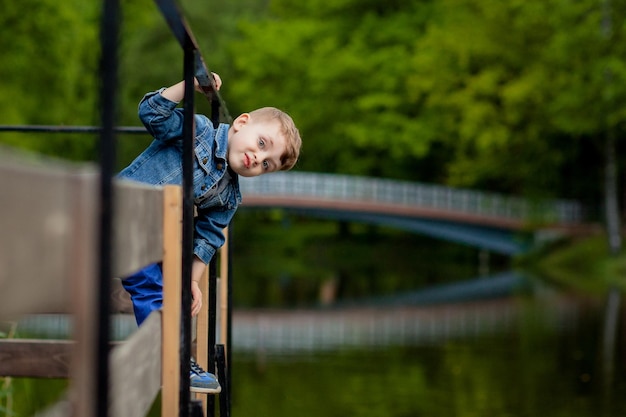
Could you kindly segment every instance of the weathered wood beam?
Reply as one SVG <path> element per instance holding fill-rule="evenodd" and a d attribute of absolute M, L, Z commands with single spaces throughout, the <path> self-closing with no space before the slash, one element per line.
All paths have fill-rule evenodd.
<path fill-rule="evenodd" d="M 163 192 L 162 188 L 125 180 L 116 180 L 115 185 L 115 201 L 113 231 L 114 264 L 113 271 L 114 276 L 122 278 L 151 263 L 161 261 L 163 256 L 161 243 L 163 238 Z"/>
<path fill-rule="evenodd" d="M 76 343 L 71 340 L 16 339 L 0 339 L 0 376 L 39 378 L 69 378 L 70 362 Z M 111 348 L 119 346 L 127 342 L 111 342 Z"/>
<path fill-rule="evenodd" d="M 2 211 L 0 218 L 0 319 L 12 319 L 24 313 L 66 312 L 71 299 L 68 280 L 72 272 L 72 266 L 80 255 L 74 242 L 80 234 L 80 228 L 86 225 L 77 222 L 77 201 L 86 198 L 92 201 L 97 200 L 96 191 L 97 178 L 94 170 L 84 166 L 55 163 L 35 163 L 10 155 L 3 155 L 0 159 L 0 204 Z M 83 221 L 95 222 L 95 213 L 84 213 Z M 87 248 L 92 247 L 94 242 L 81 242 L 81 247 Z M 77 190 L 88 192 L 88 196 L 77 196 Z"/>
<path fill-rule="evenodd" d="M 136 332 L 123 344 L 118 346 L 112 350 L 110 360 L 110 403 L 109 410 L 111 416 L 144 417 L 149 410 L 161 388 L 162 324 L 161 311 L 154 311 L 142 324 Z"/>
<path fill-rule="evenodd" d="M 182 312 L 181 307 L 182 277 L 182 247 L 180 243 L 182 239 L 182 229 L 180 225 L 182 221 L 182 188 L 169 186 L 164 188 L 164 204 L 165 208 L 163 250 L 164 255 L 163 264 L 163 298 L 162 362 L 162 388 L 163 392 L 161 404 L 162 417 L 179 417 L 180 361 Z"/>
<path fill-rule="evenodd" d="M 0 202 L 3 214 L 0 219 L 0 319 L 12 319 L 26 313 L 69 313 L 71 299 L 69 278 L 84 255 L 96 248 L 98 209 L 96 190 L 98 182 L 97 172 L 91 166 L 60 163 L 42 163 L 4 155 L 0 159 Z M 163 218 L 163 188 L 118 179 L 115 183 L 116 201 L 114 227 L 114 274 L 122 278 L 150 263 L 162 260 Z"/>
<path fill-rule="evenodd" d="M 71 341 L 53 340 L 8 339 L 0 339 L 0 375 L 4 376 L 23 377 L 46 378 L 68 378 L 70 360 L 75 343 Z"/>

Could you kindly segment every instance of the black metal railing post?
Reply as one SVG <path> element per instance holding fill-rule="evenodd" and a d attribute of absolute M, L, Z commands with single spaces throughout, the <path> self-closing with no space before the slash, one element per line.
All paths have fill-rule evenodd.
<path fill-rule="evenodd" d="M 193 258 L 193 154 L 194 124 L 194 76 L 207 98 L 211 103 L 211 121 L 216 128 L 222 119 L 230 122 L 230 116 L 217 90 L 212 76 L 204 62 L 194 39 L 174 0 L 155 0 L 176 38 L 184 51 L 184 71 L 185 87 L 183 145 L 183 258 L 182 307 L 181 352 L 180 417 L 188 417 L 190 399 L 189 388 L 189 379 L 185 377 L 189 372 L 191 336 L 191 295 L 189 289 L 191 285 L 191 273 Z M 216 268 L 216 258 L 209 263 L 209 283 L 208 294 L 209 304 L 208 357 L 209 371 L 216 373 L 216 283 L 217 279 Z M 207 400 L 207 414 L 213 417 L 215 410 L 215 397 L 209 396 Z M 220 373 L 225 374 L 225 365 L 222 360 Z"/>
<path fill-rule="evenodd" d="M 219 405 L 220 413 L 220 417 L 230 417 L 230 392 L 229 379 L 227 376 L 227 368 L 224 345 L 222 344 L 217 344 L 215 350 L 217 373 L 219 379 L 222 386 L 222 390 L 220 394 L 220 400 Z"/>
<path fill-rule="evenodd" d="M 180 402 L 179 413 L 180 417 L 189 417 L 190 390 L 190 383 L 189 378 L 191 353 L 191 305 L 192 299 L 190 291 L 192 278 L 194 211 L 193 181 L 194 141 L 194 58 L 195 52 L 192 44 L 188 41 L 184 48 L 184 77 L 185 83 L 184 92 L 183 153 L 182 167 L 183 171 L 183 229 L 182 238 L 183 242 L 182 259 L 182 301 L 181 306 L 182 312 L 180 356 L 181 360 L 180 367 Z"/>
<path fill-rule="evenodd" d="M 232 245 L 234 233 L 235 222 L 232 220 L 228 228 L 228 240 L 229 244 L 227 248 L 227 276 L 228 286 L 227 290 L 226 329 L 226 355 L 225 359 L 226 363 L 226 380 L 227 390 L 226 400 L 228 403 L 228 409 L 231 410 L 231 395 L 232 383 L 231 385 L 232 377 L 232 316 L 233 294 L 233 273 L 232 275 L 233 254 Z"/>
<path fill-rule="evenodd" d="M 217 281 L 217 258 L 214 256 L 209 265 L 208 276 L 208 291 L 207 296 L 209 301 L 208 310 L 208 324 L 207 341 L 208 361 L 209 367 L 208 371 L 217 375 L 216 368 L 216 356 L 215 352 L 216 338 L 216 324 L 217 310 L 215 301 L 217 293 L 216 289 Z M 215 396 L 210 396 L 207 400 L 207 417 L 213 417 L 215 414 Z"/>
<path fill-rule="evenodd" d="M 101 82 L 100 89 L 101 122 L 102 126 L 100 137 L 100 218 L 99 241 L 99 290 L 97 319 L 96 368 L 95 388 L 96 394 L 93 415 L 99 417 L 108 417 L 109 394 L 108 390 L 109 380 L 108 370 L 109 366 L 110 306 L 110 291 L 112 276 L 112 245 L 113 193 L 112 180 L 114 171 L 116 155 L 115 121 L 116 111 L 117 72 L 118 68 L 117 51 L 117 44 L 120 14 L 118 0 L 104 0 L 102 13 L 100 34 L 101 48 L 100 73 Z"/>

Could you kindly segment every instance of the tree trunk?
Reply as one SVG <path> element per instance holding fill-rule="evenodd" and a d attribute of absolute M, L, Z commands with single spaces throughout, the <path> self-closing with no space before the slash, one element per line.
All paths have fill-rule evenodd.
<path fill-rule="evenodd" d="M 605 213 L 608 241 L 611 255 L 617 255 L 621 249 L 620 217 L 619 212 L 618 201 L 617 166 L 614 134 L 609 130 L 606 141 L 605 160 Z"/>

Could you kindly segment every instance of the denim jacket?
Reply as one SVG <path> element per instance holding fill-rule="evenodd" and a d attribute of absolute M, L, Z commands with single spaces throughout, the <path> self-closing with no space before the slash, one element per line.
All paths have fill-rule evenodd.
<path fill-rule="evenodd" d="M 229 124 L 220 124 L 216 129 L 206 116 L 195 114 L 195 139 L 193 179 L 194 200 L 197 210 L 194 232 L 194 253 L 204 262 L 208 264 L 217 250 L 225 242 L 223 230 L 230 222 L 242 198 L 237 175 L 231 171 L 225 176 L 228 168 L 227 157 L 228 134 Z M 177 103 L 165 98 L 160 94 L 163 89 L 146 94 L 139 104 L 139 117 L 154 140 L 131 164 L 120 172 L 119 177 L 155 185 L 182 184 L 182 146 L 183 110 L 177 107 Z M 219 183 L 224 178 L 226 182 Z"/>

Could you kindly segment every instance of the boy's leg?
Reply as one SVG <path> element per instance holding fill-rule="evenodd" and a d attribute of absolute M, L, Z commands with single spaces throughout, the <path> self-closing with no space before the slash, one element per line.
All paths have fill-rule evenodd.
<path fill-rule="evenodd" d="M 162 308 L 163 298 L 162 269 L 160 264 L 153 264 L 146 267 L 134 274 L 122 280 L 123 287 L 130 293 L 138 326 L 146 319 L 151 312 Z M 192 357 L 190 367 L 190 390 L 194 392 L 207 393 L 220 393 L 221 387 L 214 374 L 208 373 L 199 366 Z"/>
<path fill-rule="evenodd" d="M 132 302 L 137 323 L 139 326 L 145 320 L 152 311 L 161 309 L 163 301 L 163 294 L 162 273 L 161 264 L 152 264 L 142 269 L 136 273 L 122 280 L 122 284 L 131 297 Z"/>

